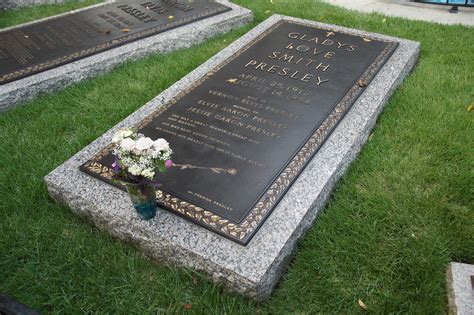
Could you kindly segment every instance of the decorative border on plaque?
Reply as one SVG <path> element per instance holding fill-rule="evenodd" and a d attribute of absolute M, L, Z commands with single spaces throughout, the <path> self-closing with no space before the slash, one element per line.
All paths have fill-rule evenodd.
<path fill-rule="evenodd" d="M 39 72 L 57 67 L 58 66 L 101 52 L 144 38 L 161 33 L 164 29 L 169 30 L 186 24 L 192 21 L 198 21 L 204 17 L 210 17 L 231 10 L 231 8 L 220 4 L 220 6 L 214 9 L 210 9 L 169 23 L 151 28 L 129 35 L 116 39 L 73 53 L 45 62 L 6 74 L 0 77 L 0 84 L 6 81 L 10 81 L 30 74 L 34 72 Z"/>
<path fill-rule="evenodd" d="M 157 190 L 157 198 L 159 203 L 172 212 L 178 214 L 231 239 L 243 245 L 247 244 L 258 228 L 260 223 L 267 217 L 271 210 L 282 197 L 309 161 L 316 153 L 327 137 L 341 120 L 375 75 L 385 63 L 397 47 L 399 43 L 367 36 L 363 36 L 364 41 L 369 42 L 373 40 L 388 43 L 356 82 L 343 97 L 276 179 L 241 223 L 235 223 L 212 212 L 204 209 L 161 190 Z M 254 40 L 242 47 L 239 51 L 211 70 L 205 75 L 175 97 L 139 123 L 135 127 L 139 129 L 145 126 L 184 96 L 200 85 L 219 70 L 266 36 L 276 28 L 286 22 L 352 35 L 351 33 L 327 28 L 320 28 L 310 24 L 284 20 L 280 20 L 261 34 Z M 112 168 L 97 162 L 102 158 L 109 154 L 113 145 L 112 144 L 104 148 L 91 160 L 82 165 L 81 169 L 87 173 L 111 183 L 114 172 Z"/>

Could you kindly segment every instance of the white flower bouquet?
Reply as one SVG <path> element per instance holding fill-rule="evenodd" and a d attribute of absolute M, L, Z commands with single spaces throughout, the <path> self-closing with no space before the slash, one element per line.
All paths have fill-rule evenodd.
<path fill-rule="evenodd" d="M 150 138 L 138 133 L 131 129 L 122 129 L 116 133 L 112 140 L 115 145 L 113 152 L 116 159 L 113 165 L 116 174 L 115 179 L 119 180 L 125 183 L 141 184 L 152 183 L 157 187 L 158 183 L 155 179 L 155 175 L 157 170 L 164 174 L 168 168 L 172 166 L 171 156 L 172 152 L 168 142 L 164 139 L 160 138 L 154 141 Z"/>
<path fill-rule="evenodd" d="M 155 176 L 157 171 L 164 173 L 173 165 L 171 158 L 172 151 L 168 143 L 165 139 L 161 138 L 154 141 L 150 138 L 138 133 L 131 129 L 122 129 L 113 137 L 112 141 L 114 145 L 113 153 L 115 157 L 115 161 L 112 165 L 114 169 L 115 173 L 114 179 L 120 182 L 126 186 L 130 198 L 140 218 L 147 220 L 153 218 L 156 213 L 157 204 L 156 195 L 156 187 L 160 186 Z"/>

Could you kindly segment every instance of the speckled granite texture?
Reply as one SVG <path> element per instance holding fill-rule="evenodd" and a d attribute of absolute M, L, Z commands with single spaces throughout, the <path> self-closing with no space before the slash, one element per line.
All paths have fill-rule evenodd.
<path fill-rule="evenodd" d="M 448 297 L 451 314 L 466 315 L 474 315 L 474 265 L 452 262 L 449 266 L 447 275 L 448 285 Z"/>
<path fill-rule="evenodd" d="M 145 253 L 158 261 L 173 265 L 190 267 L 205 273 L 213 280 L 224 283 L 228 288 L 259 300 L 269 297 L 295 249 L 297 241 L 311 225 L 319 212 L 325 205 L 335 184 L 361 149 L 389 97 L 416 63 L 420 47 L 420 43 L 345 28 L 278 15 L 274 15 L 268 19 L 192 72 L 110 130 L 45 177 L 50 194 L 56 200 L 69 206 L 74 212 L 89 219 L 98 227 L 108 231 L 119 239 L 131 242 Z M 160 211 L 155 219 L 145 222 L 137 219 L 126 193 L 79 171 L 79 166 L 93 156 L 110 142 L 113 134 L 120 128 L 136 124 L 205 74 L 281 19 L 290 20 L 352 33 L 358 35 L 366 35 L 398 41 L 400 45 L 393 55 L 377 75 L 293 185 L 256 235 L 246 247 L 242 246 L 165 211 Z"/>
<path fill-rule="evenodd" d="M 249 10 L 224 0 L 217 1 L 232 8 L 232 10 L 206 19 L 189 24 L 103 52 L 62 66 L 21 79 L 0 86 L 0 113 L 5 111 L 33 98 L 40 92 L 49 92 L 60 89 L 84 79 L 96 76 L 109 71 L 122 62 L 138 59 L 154 53 L 166 53 L 198 44 L 210 38 L 247 24 L 253 20 L 253 13 Z M 2 31 L 9 30 L 29 24 L 38 23 L 49 18 L 1 30 Z M 64 15 L 91 8 L 92 7 L 69 12 Z"/>
<path fill-rule="evenodd" d="M 0 0 L 0 10 L 4 10 L 15 9 L 22 7 L 29 6 L 44 4 L 49 4 L 62 3 L 66 1 L 67 0 Z"/>

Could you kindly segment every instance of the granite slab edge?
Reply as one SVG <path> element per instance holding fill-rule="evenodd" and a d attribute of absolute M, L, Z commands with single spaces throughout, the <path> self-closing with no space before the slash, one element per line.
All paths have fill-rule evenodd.
<path fill-rule="evenodd" d="M 56 91 L 83 80 L 109 72 L 115 67 L 123 62 L 135 60 L 157 53 L 168 53 L 180 49 L 188 48 L 201 43 L 220 34 L 226 33 L 232 30 L 250 23 L 253 19 L 252 11 L 224 0 L 217 0 L 233 9 L 230 11 L 214 16 L 152 36 L 81 59 L 71 63 L 26 77 L 0 86 L 0 113 L 21 105 L 32 99 L 41 92 L 51 92 Z M 89 9 L 89 7 L 58 15 L 62 16 Z M 40 23 L 36 21 L 3 30 L 9 30 L 26 25 Z M 105 4 L 100 4 L 91 7 L 101 6 Z M 50 19 L 46 18 L 41 21 Z"/>
<path fill-rule="evenodd" d="M 68 207 L 77 215 L 85 219 L 90 223 L 103 232 L 107 232 L 115 238 L 131 245 L 143 252 L 150 258 L 158 263 L 163 264 L 175 268 L 187 268 L 202 272 L 211 280 L 216 283 L 221 283 L 227 288 L 235 292 L 252 297 L 259 297 L 258 292 L 255 291 L 256 283 L 251 280 L 242 277 L 233 271 L 222 266 L 214 264 L 205 257 L 200 254 L 181 247 L 168 239 L 149 234 L 137 229 L 130 230 L 130 222 L 133 218 L 124 218 L 112 215 L 94 203 L 70 191 L 65 191 L 53 183 L 49 182 L 47 186 L 50 196 L 57 202 Z"/>
<path fill-rule="evenodd" d="M 5 2 L 1 3 L 0 4 L 0 11 L 3 10 L 14 10 L 26 7 L 38 5 L 51 4 L 60 4 L 65 2 L 67 0 L 5 0 Z"/>
<path fill-rule="evenodd" d="M 205 249 L 200 252 L 185 248 L 177 256 L 175 264 L 183 263 L 182 258 L 194 254 L 202 258 L 196 266 L 190 266 L 190 262 L 183 262 L 187 266 L 203 271 L 215 279 L 225 281 L 228 287 L 239 292 L 258 299 L 263 299 L 269 296 L 288 260 L 295 247 L 295 243 L 314 220 L 318 211 L 323 207 L 334 184 L 357 154 L 368 136 L 369 131 L 375 123 L 376 117 L 381 110 L 380 104 L 384 104 L 393 90 L 415 63 L 419 47 L 418 43 L 397 39 L 403 42 L 402 46 L 406 47 L 402 61 L 395 62 L 398 69 L 388 69 L 389 74 L 394 71 L 398 74 L 395 77 L 391 76 L 389 91 L 383 96 L 375 97 L 376 104 L 372 104 L 371 124 L 367 123 L 362 137 L 355 136 L 347 141 L 344 149 L 336 164 L 333 160 L 325 165 L 320 164 L 331 155 L 330 151 L 335 148 L 341 147 L 339 138 L 350 128 L 350 124 L 344 122 L 352 116 L 358 116 L 357 111 L 365 108 L 367 100 L 375 99 L 373 95 L 379 88 L 369 86 L 350 112 L 300 177 L 256 236 L 262 240 L 271 235 L 269 227 L 275 226 L 276 222 L 272 218 L 291 208 L 293 203 L 298 203 L 301 210 L 292 219 L 291 225 L 288 229 L 290 234 L 285 234 L 277 240 L 278 245 L 258 257 L 262 264 L 253 261 L 247 271 L 236 265 L 222 260 L 213 253 L 207 255 Z M 293 20 L 307 22 L 303 20 L 279 16 L 273 16 L 245 35 L 239 40 L 225 49 L 137 111 L 76 155 L 77 162 L 65 163 L 45 178 L 49 187 L 57 187 L 60 191 L 65 190 L 62 186 L 65 182 L 59 179 L 72 167 L 77 167 L 78 163 L 91 156 L 110 141 L 110 137 L 117 129 L 134 123 L 142 119 L 148 114 L 167 101 L 197 78 L 202 77 L 215 64 L 220 62 L 271 25 L 281 19 Z M 326 172 L 316 185 L 319 188 L 312 191 L 305 191 L 305 186 L 314 175 L 314 171 L 320 171 L 324 168 Z M 222 252 L 232 253 L 232 245 L 218 239 L 210 237 L 211 241 L 225 243 L 230 249 L 219 248 Z M 254 254 L 260 250 L 254 241 L 250 247 L 254 248 Z M 175 240 L 172 246 L 178 248 L 183 244 Z M 373 84 L 387 73 L 382 73 L 374 80 Z M 351 30 L 357 34 L 372 34 L 365 32 Z M 201 232 L 200 236 L 207 240 L 208 235 Z M 327 26 L 316 22 L 311 22 L 312 25 Z M 100 183 L 93 183 L 94 187 L 101 187 Z M 391 66 L 389 61 L 382 71 Z M 305 196 L 304 200 L 297 200 L 301 195 Z M 71 208 L 72 201 L 66 201 Z M 197 235 L 202 231 L 192 231 Z M 241 251 L 249 254 L 252 250 L 245 251 Z M 73 198 L 85 198 L 81 195 Z M 337 30 L 338 26 L 330 26 Z M 194 229 L 187 224 L 188 229 Z M 383 38 L 390 37 L 379 35 Z M 347 31 L 346 27 L 341 29 Z M 205 265 L 200 265 L 204 261 Z"/>
<path fill-rule="evenodd" d="M 449 312 L 450 314 L 469 315 L 474 315 L 474 265 L 470 264 L 455 262 L 451 262 L 448 267 L 447 274 L 447 279 Z"/>

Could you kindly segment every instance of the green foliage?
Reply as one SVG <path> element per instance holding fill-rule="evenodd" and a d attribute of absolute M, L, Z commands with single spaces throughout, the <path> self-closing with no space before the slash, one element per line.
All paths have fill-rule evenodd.
<path fill-rule="evenodd" d="M 254 10 L 256 19 L 252 25 L 211 40 L 202 45 L 167 55 L 155 55 L 143 60 L 122 65 L 109 74 L 77 84 L 60 92 L 40 96 L 31 102 L 0 116 L 0 289 L 5 293 L 45 313 L 137 313 L 182 312 L 187 308 L 194 313 L 286 313 L 290 312 L 359 313 L 358 298 L 365 303 L 369 312 L 384 313 L 444 313 L 447 309 L 445 274 L 447 264 L 452 260 L 474 263 L 473 160 L 472 113 L 465 110 L 474 100 L 473 88 L 472 29 L 460 26 L 444 26 L 395 18 L 355 13 L 310 0 L 238 0 L 234 2 Z M 279 13 L 416 40 L 423 44 L 418 66 L 392 97 L 362 153 L 339 184 L 327 208 L 307 234 L 269 302 L 257 304 L 207 281 L 204 276 L 189 270 L 176 269 L 154 264 L 128 245 L 115 240 L 78 218 L 69 209 L 52 202 L 41 178 L 131 113 L 271 14 Z M 77 7 L 85 3 L 73 3 L 0 13 L 0 26 L 7 26 Z"/>

